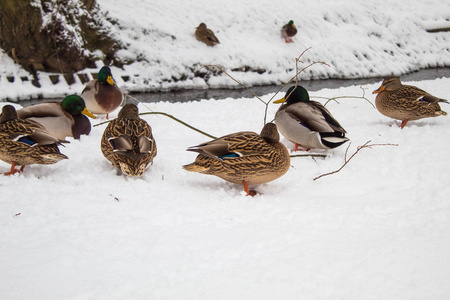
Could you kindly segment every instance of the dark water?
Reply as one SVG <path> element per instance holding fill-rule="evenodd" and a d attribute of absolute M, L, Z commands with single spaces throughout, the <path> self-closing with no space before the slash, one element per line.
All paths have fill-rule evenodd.
<path fill-rule="evenodd" d="M 204 99 L 220 99 L 231 98 L 254 97 L 249 91 L 243 88 L 237 89 L 199 89 L 179 90 L 166 92 L 132 93 L 130 95 L 142 102 L 158 102 L 162 101 L 175 102 L 186 102 Z M 325 88 L 336 88 L 354 85 L 377 83 L 381 84 L 382 78 L 370 78 L 368 79 L 332 79 L 320 80 L 302 81 L 301 85 L 310 91 L 316 91 Z M 445 77 L 450 77 L 450 68 L 436 68 L 434 69 L 423 69 L 400 77 L 404 81 L 414 81 L 427 80 Z M 256 95 L 261 96 L 276 92 L 281 86 L 270 85 L 268 86 L 256 86 L 250 88 Z M 41 99 L 20 101 L 20 105 L 27 106 L 45 101 L 54 100 L 62 100 L 60 99 Z"/>
<path fill-rule="evenodd" d="M 161 101 L 178 102 L 186 102 L 204 99 L 220 99 L 231 98 L 254 97 L 248 90 L 239 88 L 240 89 L 221 89 L 193 90 L 184 90 L 165 92 L 157 92 L 147 93 L 129 94 L 133 97 L 143 102 L 157 102 Z M 310 91 L 315 91 L 327 88 L 336 88 L 354 85 L 377 83 L 381 83 L 384 78 L 370 78 L 368 79 L 332 79 L 320 80 L 302 81 L 301 85 Z M 450 68 L 438 68 L 434 69 L 425 69 L 405 75 L 401 76 L 401 81 L 414 81 L 427 80 L 445 77 L 450 78 Z M 271 85 L 267 86 L 256 86 L 250 88 L 256 95 L 261 96 L 278 91 L 280 86 Z"/>

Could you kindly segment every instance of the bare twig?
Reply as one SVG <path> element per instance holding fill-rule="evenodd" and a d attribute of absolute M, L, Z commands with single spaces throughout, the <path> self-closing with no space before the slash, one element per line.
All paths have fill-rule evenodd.
<path fill-rule="evenodd" d="M 261 102 L 265 105 L 264 124 L 266 124 L 267 120 L 267 116 L 269 104 L 273 101 L 275 97 L 284 87 L 288 85 L 294 80 L 296 81 L 296 87 L 298 84 L 298 76 L 307 69 L 316 64 L 322 64 L 330 66 L 324 62 L 314 62 L 299 70 L 299 63 L 304 63 L 301 58 L 307 51 L 311 49 L 311 46 L 302 52 L 296 59 L 295 57 L 296 65 L 296 74 L 287 82 L 280 87 L 268 102 L 264 101 L 249 88 L 244 84 L 235 79 L 234 77 L 227 73 L 224 69 L 219 66 L 215 65 L 206 65 L 201 68 L 213 68 L 213 67 L 218 69 L 247 90 L 253 95 Z"/>
<path fill-rule="evenodd" d="M 369 103 L 373 108 L 375 108 L 374 104 L 368 99 L 365 96 L 365 92 L 366 92 L 363 86 L 367 83 L 367 81 L 359 86 L 362 91 L 362 96 L 338 96 L 330 98 L 326 97 L 318 96 L 311 96 L 311 98 L 324 99 L 328 100 L 324 103 L 324 106 L 326 106 L 330 101 L 334 101 L 339 104 L 340 103 L 336 100 L 339 99 L 363 99 Z"/>
<path fill-rule="evenodd" d="M 141 113 L 138 115 L 143 115 L 158 114 L 166 116 L 178 122 L 187 127 L 204 135 L 213 139 L 217 139 L 218 138 L 205 132 L 177 118 L 172 115 L 162 112 L 143 112 L 145 113 Z"/>
<path fill-rule="evenodd" d="M 214 139 L 218 138 L 205 132 L 181 120 L 167 113 L 161 112 L 157 112 L 151 111 L 149 112 L 139 113 L 139 115 L 144 115 L 157 114 L 166 116 L 178 122 L 187 127 L 204 135 L 213 139 Z M 109 120 L 93 125 L 93 127 L 95 127 L 108 123 L 113 120 Z"/>
<path fill-rule="evenodd" d="M 224 69 L 217 65 L 204 65 L 206 66 L 202 66 L 202 68 L 211 68 L 213 67 L 218 69 L 222 72 L 224 73 L 234 81 L 245 88 L 247 90 L 253 95 L 260 101 L 265 104 L 267 103 L 264 101 L 249 88 L 244 84 L 240 82 L 226 72 Z"/>
<path fill-rule="evenodd" d="M 351 143 L 350 142 L 346 150 L 344 158 L 344 164 L 338 169 L 334 171 L 323 174 L 314 178 L 313 180 L 316 180 L 322 177 L 334 174 L 340 172 L 350 161 L 361 149 L 367 148 L 371 148 L 375 146 L 398 146 L 398 144 L 368 144 L 372 141 L 369 140 L 364 144 L 360 146 L 358 146 L 356 151 L 347 159 L 347 155 L 349 147 L 350 147 Z"/>
<path fill-rule="evenodd" d="M 325 154 L 293 154 L 295 155 L 290 155 L 291 158 L 300 157 L 319 157 L 324 158 L 328 156 Z"/>

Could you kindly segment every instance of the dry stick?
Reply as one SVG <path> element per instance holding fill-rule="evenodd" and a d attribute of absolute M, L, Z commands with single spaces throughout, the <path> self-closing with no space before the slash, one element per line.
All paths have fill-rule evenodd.
<path fill-rule="evenodd" d="M 162 112 L 152 112 L 154 111 L 150 112 L 139 113 L 139 115 L 143 115 L 156 114 L 163 115 L 168 117 L 182 124 L 187 127 L 204 135 L 213 139 L 217 139 L 218 138 L 205 132 L 177 118 L 172 115 Z M 96 127 L 110 122 L 113 120 L 109 120 L 93 125 L 93 127 Z"/>
<path fill-rule="evenodd" d="M 290 155 L 291 158 L 296 157 L 319 157 L 324 158 L 328 156 L 325 154 L 296 154 L 294 155 Z"/>
<path fill-rule="evenodd" d="M 330 98 L 326 97 L 318 96 L 312 96 L 311 98 L 323 99 L 327 99 L 327 100 L 324 105 L 325 107 L 330 101 L 334 101 L 338 103 L 340 103 L 335 99 L 362 99 L 366 100 L 369 104 L 371 104 L 374 109 L 375 107 L 371 101 L 365 97 L 363 96 L 338 96 Z"/>
<path fill-rule="evenodd" d="M 162 112 L 143 112 L 145 113 L 140 113 L 139 115 L 158 114 L 166 116 L 182 124 L 187 127 L 200 133 L 204 135 L 213 139 L 217 139 L 218 138 L 205 132 L 199 129 L 194 127 L 183 121 L 177 118 L 172 115 Z"/>
<path fill-rule="evenodd" d="M 303 54 L 308 50 L 312 48 L 310 47 L 303 51 L 297 59 L 296 57 L 296 74 L 287 82 L 280 87 L 271 99 L 267 102 L 263 100 L 244 84 L 240 82 L 233 77 L 229 74 L 222 68 L 220 66 L 214 65 L 206 65 L 201 68 L 211 68 L 213 67 L 218 69 L 222 72 L 224 73 L 234 81 L 245 88 L 247 90 L 253 95 L 261 102 L 265 105 L 265 110 L 264 123 L 265 125 L 267 121 L 267 117 L 268 107 L 270 103 L 274 98 L 283 88 L 289 84 L 295 79 L 296 79 L 296 86 L 298 83 L 298 75 L 299 75 L 307 69 L 316 64 L 323 64 L 329 66 L 329 65 L 324 62 L 314 62 L 303 68 L 299 71 L 298 70 L 298 62 L 301 62 L 300 59 Z"/>
<path fill-rule="evenodd" d="M 216 137 L 198 129 L 181 120 L 177 118 L 172 115 L 162 112 L 152 112 L 150 108 L 141 101 L 133 97 L 126 93 L 126 97 L 129 97 L 142 104 L 151 112 L 139 113 L 139 115 L 152 114 L 158 114 L 166 116 L 186 126 L 187 127 L 192 129 L 204 135 L 213 139 L 216 139 Z M 99 126 L 108 123 L 113 120 L 109 120 L 93 125 L 93 127 Z"/>
<path fill-rule="evenodd" d="M 349 147 L 350 147 L 351 143 L 350 142 L 345 152 L 344 161 L 345 161 L 343 165 L 338 169 L 334 171 L 327 173 L 321 175 L 316 177 L 313 179 L 314 181 L 320 178 L 325 176 L 330 175 L 337 173 L 343 169 L 358 152 L 362 149 L 366 148 L 370 148 L 374 146 L 398 146 L 398 144 L 368 144 L 372 141 L 370 140 L 361 146 L 358 146 L 356 152 L 354 153 L 347 159 L 347 155 Z"/>
<path fill-rule="evenodd" d="M 316 96 L 312 96 L 311 98 L 327 99 L 327 100 L 324 105 L 325 107 L 330 101 L 334 101 L 338 103 L 339 105 L 339 102 L 335 99 L 343 99 L 347 98 L 362 99 L 366 100 L 369 104 L 371 104 L 373 108 L 375 108 L 374 104 L 368 99 L 365 96 L 365 89 L 362 87 L 369 81 L 367 81 L 359 86 L 363 93 L 363 95 L 359 97 L 357 96 L 339 96 L 330 98 L 326 97 Z"/>

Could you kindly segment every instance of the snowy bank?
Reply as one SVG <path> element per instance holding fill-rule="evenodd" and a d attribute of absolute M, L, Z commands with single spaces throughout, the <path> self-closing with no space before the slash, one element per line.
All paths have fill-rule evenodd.
<path fill-rule="evenodd" d="M 127 47 L 118 54 L 123 61 L 136 60 L 122 69 L 113 68 L 113 73 L 120 87 L 127 91 L 155 91 L 177 89 L 230 87 L 237 85 L 222 73 L 201 68 L 206 65 L 219 65 L 238 80 L 248 85 L 278 84 L 288 81 L 295 73 L 295 59 L 307 48 L 312 47 L 304 56 L 302 67 L 318 60 L 329 65 L 316 65 L 302 74 L 301 79 L 374 77 L 393 74 L 399 75 L 423 68 L 450 66 L 450 32 L 426 32 L 436 28 L 449 27 L 450 3 L 445 0 L 419 1 L 344 1 L 324 0 L 308 2 L 302 1 L 233 1 L 202 0 L 191 2 L 171 0 L 157 2 L 140 0 L 129 1 L 111 0 L 98 0 L 102 10 L 107 11 L 110 17 L 118 21 L 110 33 Z M 52 84 L 48 73 L 39 73 L 40 89 L 33 86 L 29 75 L 12 62 L 4 53 L 0 53 L 0 99 L 14 100 L 41 97 L 59 97 L 65 94 L 80 93 L 84 87 L 81 78 L 75 75 L 75 84 L 69 85 L 61 75 L 57 84 Z M 222 44 L 213 47 L 209 47 L 197 41 L 193 32 L 200 22 L 205 22 L 217 35 Z M 299 32 L 294 39 L 296 43 L 286 44 L 281 37 L 279 28 L 290 19 L 294 20 Z M 96 69 L 86 69 L 80 72 L 91 79 L 101 66 Z"/>

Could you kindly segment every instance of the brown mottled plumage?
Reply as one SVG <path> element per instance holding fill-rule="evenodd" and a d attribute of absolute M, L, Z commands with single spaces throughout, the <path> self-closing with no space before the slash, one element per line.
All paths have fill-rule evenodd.
<path fill-rule="evenodd" d="M 227 181 L 238 184 L 244 184 L 244 189 L 248 195 L 252 193 L 248 189 L 248 185 L 260 184 L 272 181 L 282 176 L 288 171 L 290 164 L 290 158 L 289 153 L 285 146 L 279 142 L 279 136 L 276 125 L 272 123 L 268 123 L 264 127 L 259 135 L 253 132 L 240 132 L 224 136 L 206 143 L 191 147 L 186 150 L 191 151 L 198 152 L 199 154 L 194 162 L 183 167 L 186 171 L 197 172 L 217 176 Z"/>
<path fill-rule="evenodd" d="M 286 43 L 293 43 L 292 37 L 296 35 L 297 33 L 297 29 L 295 26 L 293 21 L 291 19 L 288 23 L 283 26 L 281 30 L 282 36 L 284 38 Z"/>
<path fill-rule="evenodd" d="M 423 118 L 440 116 L 441 115 L 447 115 L 446 111 L 442 111 L 438 103 L 441 102 L 448 103 L 448 101 L 431 95 L 415 86 L 403 85 L 398 77 L 392 77 L 384 79 L 384 80 L 379 88 L 372 93 L 377 94 L 375 103 L 378 110 L 381 114 L 394 119 L 402 120 L 401 128 L 403 128 L 409 120 L 417 120 Z"/>
<path fill-rule="evenodd" d="M 208 29 L 205 23 L 200 23 L 198 27 L 196 28 L 195 35 L 196 39 L 204 43 L 209 46 L 213 46 L 220 43 L 216 36 L 214 34 L 210 29 Z"/>
<path fill-rule="evenodd" d="M 106 128 L 102 137 L 101 144 L 101 149 L 104 156 L 116 167 L 127 176 L 142 176 L 148 166 L 153 160 L 157 153 L 156 143 L 153 137 L 151 128 L 147 122 L 139 117 L 137 105 L 131 104 L 126 104 L 119 113 L 118 117 L 110 122 Z"/>
<path fill-rule="evenodd" d="M 11 164 L 11 170 L 3 175 L 9 175 L 22 171 L 26 165 L 37 164 L 53 164 L 63 159 L 68 157 L 60 153 L 58 147 L 62 142 L 66 142 L 55 137 L 49 134 L 47 130 L 40 124 L 31 120 L 24 120 L 18 119 L 17 113 L 14 107 L 10 105 L 5 105 L 2 109 L 2 113 L 0 116 L 0 159 L 5 162 Z M 20 170 L 15 169 L 15 165 L 21 165 Z"/>

